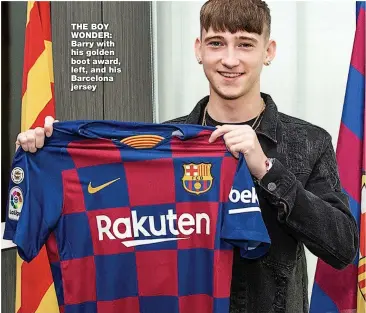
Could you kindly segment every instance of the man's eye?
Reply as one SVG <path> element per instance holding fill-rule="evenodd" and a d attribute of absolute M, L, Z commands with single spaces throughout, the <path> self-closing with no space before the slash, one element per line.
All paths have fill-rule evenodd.
<path fill-rule="evenodd" d="M 239 45 L 240 47 L 249 48 L 254 47 L 252 44 L 248 43 L 243 43 Z"/>
<path fill-rule="evenodd" d="M 215 47 L 223 46 L 222 45 L 222 43 L 217 41 L 212 41 L 214 42 L 209 42 L 209 45 Z"/>

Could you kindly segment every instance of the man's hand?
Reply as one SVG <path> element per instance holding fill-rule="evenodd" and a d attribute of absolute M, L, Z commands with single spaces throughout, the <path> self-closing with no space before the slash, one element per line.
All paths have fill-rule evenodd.
<path fill-rule="evenodd" d="M 244 156 L 249 169 L 252 175 L 256 177 L 257 179 L 261 179 L 265 175 L 267 171 L 266 162 L 267 158 L 263 151 L 256 134 L 254 130 L 250 126 L 246 125 L 225 125 L 221 126 L 217 126 L 217 128 L 211 135 L 208 142 L 214 142 L 218 137 L 223 136 L 226 145 L 229 151 L 238 159 L 241 152 Z"/>
<path fill-rule="evenodd" d="M 33 153 L 37 151 L 37 149 L 43 147 L 44 143 L 45 136 L 50 137 L 53 131 L 53 123 L 59 121 L 48 115 L 45 119 L 44 128 L 38 127 L 37 128 L 28 130 L 19 134 L 18 134 L 16 142 L 16 150 L 21 146 L 24 151 L 28 151 Z"/>

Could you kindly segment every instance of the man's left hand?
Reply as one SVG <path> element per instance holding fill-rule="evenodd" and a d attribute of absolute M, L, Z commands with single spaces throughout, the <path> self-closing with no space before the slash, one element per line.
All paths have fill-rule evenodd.
<path fill-rule="evenodd" d="M 267 170 L 266 162 L 267 158 L 263 151 L 256 134 L 254 130 L 248 125 L 224 125 L 220 126 L 217 126 L 217 128 L 211 135 L 208 142 L 214 142 L 218 137 L 222 136 L 228 149 L 233 155 L 234 157 L 239 158 L 239 153 L 242 153 L 244 156 L 248 167 L 252 175 L 259 179 L 260 179 L 266 174 Z"/>

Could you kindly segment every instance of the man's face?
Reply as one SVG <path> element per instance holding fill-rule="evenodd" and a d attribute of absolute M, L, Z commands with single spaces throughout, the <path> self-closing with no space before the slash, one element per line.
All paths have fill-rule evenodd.
<path fill-rule="evenodd" d="M 196 56 L 202 60 L 203 68 L 206 76 L 210 83 L 211 91 L 215 92 L 222 98 L 228 100 L 233 100 L 241 97 L 259 85 L 260 74 L 264 63 L 270 58 L 272 60 L 273 56 L 268 56 L 271 52 L 269 48 L 271 41 L 268 41 L 264 32 L 260 35 L 241 31 L 233 34 L 229 32 L 214 32 L 211 27 L 208 31 L 202 30 L 202 38 L 196 40 Z"/>

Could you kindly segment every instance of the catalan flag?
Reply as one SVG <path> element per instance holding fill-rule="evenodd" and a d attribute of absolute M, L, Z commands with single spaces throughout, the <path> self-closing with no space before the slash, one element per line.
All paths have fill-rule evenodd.
<path fill-rule="evenodd" d="M 348 194 L 352 212 L 358 223 L 360 234 L 360 244 L 359 255 L 355 258 L 354 262 L 345 269 L 340 271 L 333 268 L 319 260 L 317 266 L 312 294 L 310 313 L 366 313 L 366 272 L 365 268 L 366 264 L 366 191 L 366 139 L 365 104 L 365 1 L 356 3 L 357 21 L 352 55 L 347 84 L 336 154 L 343 191 Z"/>
<path fill-rule="evenodd" d="M 24 61 L 22 91 L 21 131 L 39 126 L 43 126 L 45 117 L 48 115 L 55 116 L 54 89 L 51 32 L 50 9 L 50 2 L 29 1 L 27 5 L 27 18 L 25 36 Z M 45 248 L 43 248 L 38 256 L 30 263 L 23 262 L 21 258 L 17 255 L 16 309 L 16 313 L 58 313 L 59 309 L 57 301 L 48 258 Z"/>

